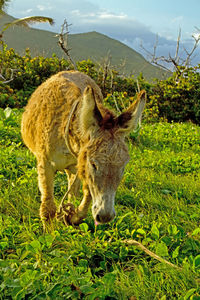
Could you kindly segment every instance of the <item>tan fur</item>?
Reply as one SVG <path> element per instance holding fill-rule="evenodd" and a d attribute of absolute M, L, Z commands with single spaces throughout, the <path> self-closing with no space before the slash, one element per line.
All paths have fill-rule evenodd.
<path fill-rule="evenodd" d="M 82 201 L 75 213 L 71 218 L 70 222 L 77 225 L 86 215 L 92 198 L 93 201 L 93 216 L 99 222 L 104 223 L 110 221 L 115 215 L 113 203 L 114 195 L 123 173 L 123 169 L 129 158 L 127 148 L 124 141 L 124 132 L 129 131 L 135 127 L 140 120 L 145 101 L 143 93 L 139 98 L 135 105 L 129 108 L 129 110 L 117 118 L 114 114 L 102 105 L 102 95 L 100 89 L 91 78 L 84 74 L 76 71 L 64 71 L 53 76 L 36 89 L 29 101 L 23 114 L 22 121 L 22 136 L 25 143 L 37 158 L 37 163 L 39 187 L 41 192 L 41 200 L 40 215 L 42 219 L 54 218 L 56 211 L 56 207 L 53 200 L 53 182 L 56 171 L 65 169 L 68 176 L 69 185 L 78 169 L 79 178 L 83 181 L 83 190 L 84 196 Z M 72 117 L 69 127 L 69 140 L 74 152 L 77 154 L 77 159 L 71 154 L 65 143 L 65 129 L 74 101 L 78 101 L 78 105 Z M 77 196 L 80 186 L 80 182 L 78 178 L 72 187 L 71 194 Z"/>

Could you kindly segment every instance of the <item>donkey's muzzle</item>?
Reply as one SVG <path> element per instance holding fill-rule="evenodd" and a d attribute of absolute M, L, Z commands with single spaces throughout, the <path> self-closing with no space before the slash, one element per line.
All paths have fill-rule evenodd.
<path fill-rule="evenodd" d="M 111 213 L 105 213 L 105 212 L 100 210 L 96 215 L 95 218 L 96 223 L 104 224 L 107 223 L 111 222 L 114 218 L 116 214 L 115 215 L 115 210 L 114 212 L 110 214 Z"/>

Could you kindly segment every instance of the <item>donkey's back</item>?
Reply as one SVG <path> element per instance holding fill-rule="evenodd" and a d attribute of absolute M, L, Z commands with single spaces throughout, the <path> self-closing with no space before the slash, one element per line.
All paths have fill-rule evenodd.
<path fill-rule="evenodd" d="M 30 150 L 37 156 L 42 154 L 43 151 L 45 156 L 46 155 L 57 146 L 64 143 L 63 137 L 65 128 L 71 108 L 74 102 L 81 97 L 87 85 L 90 85 L 94 92 L 96 101 L 102 102 L 102 94 L 100 89 L 90 77 L 83 73 L 76 71 L 63 71 L 51 77 L 36 89 L 32 95 L 25 109 L 22 119 L 22 136 L 25 143 Z"/>

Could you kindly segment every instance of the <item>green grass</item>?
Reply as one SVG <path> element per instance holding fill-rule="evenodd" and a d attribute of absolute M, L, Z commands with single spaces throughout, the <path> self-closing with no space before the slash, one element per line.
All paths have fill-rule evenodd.
<path fill-rule="evenodd" d="M 36 160 L 22 143 L 20 133 L 20 124 L 21 112 L 17 110 L 7 111 L 0 110 L 0 117 L 0 269 L 0 299 L 137 299 L 166 299 L 195 300 L 200 299 L 200 163 L 200 128 L 192 124 L 170 124 L 166 123 L 150 124 L 144 124 L 139 138 L 131 143 L 131 138 L 129 144 L 131 159 L 116 195 L 116 206 L 117 216 L 111 224 L 95 227 L 90 212 L 84 223 L 78 228 L 66 227 L 61 223 L 55 225 L 55 230 L 50 233 L 43 233 L 42 225 L 38 215 L 40 203 L 40 197 L 37 184 Z M 125 239 L 134 239 L 140 242 L 150 250 L 171 262 L 182 268 L 182 270 L 168 266 L 147 255 L 135 246 L 128 246 L 121 241 Z M 64 174 L 59 173 L 56 178 L 55 187 L 55 198 L 58 204 L 67 189 L 66 178 Z"/>

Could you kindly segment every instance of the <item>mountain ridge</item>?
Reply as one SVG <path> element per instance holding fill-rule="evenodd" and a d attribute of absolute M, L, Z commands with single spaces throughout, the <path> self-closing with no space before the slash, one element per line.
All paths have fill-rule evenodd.
<path fill-rule="evenodd" d="M 90 59 L 95 63 L 101 64 L 106 57 L 110 56 L 111 67 L 115 69 L 120 73 L 123 73 L 127 76 L 133 75 L 138 76 L 141 72 L 146 79 L 151 81 L 155 78 L 167 78 L 167 73 L 159 68 L 150 64 L 150 63 L 146 61 L 142 55 L 128 46 L 117 40 L 95 31 L 91 32 L 72 34 L 68 34 L 68 48 L 70 48 L 70 54 L 74 61 L 78 61 Z M 29 48 L 32 56 L 37 56 L 39 55 L 51 57 L 54 52 L 59 58 L 63 57 L 66 58 L 66 56 L 59 46 L 58 43 L 58 38 L 56 37 L 56 33 L 50 31 L 32 28 L 27 28 L 20 26 L 15 26 L 8 29 L 4 33 L 3 40 L 5 41 L 9 48 L 13 48 L 21 55 L 23 55 L 26 48 Z M 0 28 L 2 29 L 3 25 L 16 19 L 6 14 L 0 18 Z"/>

